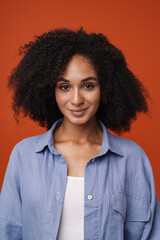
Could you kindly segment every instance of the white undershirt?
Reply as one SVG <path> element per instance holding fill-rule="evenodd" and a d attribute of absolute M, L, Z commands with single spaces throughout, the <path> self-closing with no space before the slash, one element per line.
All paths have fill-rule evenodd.
<path fill-rule="evenodd" d="M 57 240 L 83 240 L 84 238 L 84 178 L 82 177 L 77 177 L 67 176 L 67 181 L 64 199 L 61 217 L 60 225 Z"/>

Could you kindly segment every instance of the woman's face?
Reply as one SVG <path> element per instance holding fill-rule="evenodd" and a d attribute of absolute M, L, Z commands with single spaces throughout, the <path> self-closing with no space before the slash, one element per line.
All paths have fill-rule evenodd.
<path fill-rule="evenodd" d="M 74 55 L 69 62 L 63 74 L 56 84 L 55 89 L 55 96 L 57 104 L 65 119 L 65 118 L 74 124 L 84 124 L 94 117 L 98 109 L 100 101 L 100 85 L 99 81 L 98 76 L 93 66 L 89 61 L 89 60 L 82 56 L 78 55 Z"/>

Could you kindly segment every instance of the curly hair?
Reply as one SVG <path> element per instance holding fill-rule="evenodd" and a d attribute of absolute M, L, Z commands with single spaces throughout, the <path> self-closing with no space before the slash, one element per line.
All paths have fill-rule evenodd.
<path fill-rule="evenodd" d="M 11 72 L 8 78 L 8 87 L 13 90 L 13 100 L 12 107 L 14 111 L 14 115 L 18 122 L 18 116 L 22 113 L 23 117 L 29 116 L 33 121 L 38 121 L 40 125 L 49 129 L 55 121 L 63 116 L 58 107 L 55 99 L 54 90 L 56 81 L 63 73 L 70 59 L 76 54 L 82 55 L 88 59 L 94 67 L 97 72 L 100 82 L 101 96 L 99 108 L 96 114 L 96 118 L 100 119 L 104 123 L 106 127 L 120 134 L 122 132 L 129 131 L 131 126 L 132 120 L 135 120 L 138 112 L 148 113 L 148 109 L 147 98 L 150 96 L 147 90 L 128 68 L 124 55 L 120 50 L 110 43 L 108 39 L 101 33 L 86 33 L 82 27 L 76 30 L 76 31 L 64 28 L 52 30 L 39 36 L 34 36 L 35 40 L 23 45 L 19 49 L 19 55 L 23 55 L 23 57 L 15 68 Z"/>

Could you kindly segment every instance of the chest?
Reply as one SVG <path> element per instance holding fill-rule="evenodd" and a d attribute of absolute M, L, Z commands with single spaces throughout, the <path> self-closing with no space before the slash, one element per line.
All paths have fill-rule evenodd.
<path fill-rule="evenodd" d="M 84 188 L 84 239 L 90 239 L 94 240 L 103 239 L 103 240 L 110 239 L 118 240 L 127 239 L 140 239 L 141 237 L 145 222 L 150 218 L 150 206 L 143 202 L 147 200 L 146 196 L 141 197 L 141 192 L 145 192 L 147 190 L 139 191 L 139 182 L 129 174 L 129 178 L 127 175 L 128 172 L 122 162 L 122 158 L 116 158 L 116 156 L 107 155 L 97 159 L 95 162 L 89 162 L 86 167 L 85 171 Z M 51 153 L 43 155 L 39 155 L 37 161 L 32 161 L 32 165 L 28 166 L 28 161 L 26 161 L 28 169 L 25 167 L 23 174 L 23 183 L 20 184 L 26 187 L 21 189 L 22 193 L 21 193 L 23 205 L 23 216 L 29 215 L 28 222 L 29 227 L 28 228 L 34 231 L 39 228 L 40 223 L 39 219 L 43 219 L 43 227 L 41 227 L 44 236 L 43 239 L 56 239 L 59 227 L 61 215 L 66 188 L 66 181 L 67 177 L 66 172 L 66 166 L 59 155 L 53 156 Z M 35 228 L 35 222 L 37 222 L 37 226 Z M 26 169 L 29 174 L 26 175 Z M 75 199 L 77 196 L 75 193 L 74 195 Z M 132 182 L 128 180 L 132 178 Z M 75 190 L 80 191 L 76 187 Z M 29 221 L 33 218 L 33 222 Z M 132 230 L 136 228 L 136 232 Z M 121 159 L 121 165 L 119 163 Z"/>
<path fill-rule="evenodd" d="M 89 160 L 97 155 L 101 150 L 101 145 L 95 144 L 86 144 L 82 146 L 75 145 L 71 144 L 63 144 L 55 143 L 55 148 L 62 154 L 65 161 L 66 161 L 68 169 L 68 175 L 78 177 L 84 177 L 85 166 Z"/>

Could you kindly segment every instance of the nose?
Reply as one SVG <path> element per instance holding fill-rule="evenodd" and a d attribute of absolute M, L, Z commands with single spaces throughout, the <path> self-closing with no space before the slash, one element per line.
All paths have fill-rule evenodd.
<path fill-rule="evenodd" d="M 79 90 L 79 88 L 78 90 L 77 88 L 73 90 L 71 98 L 71 103 L 74 105 L 78 105 L 78 106 L 84 103 L 84 99 Z"/>

